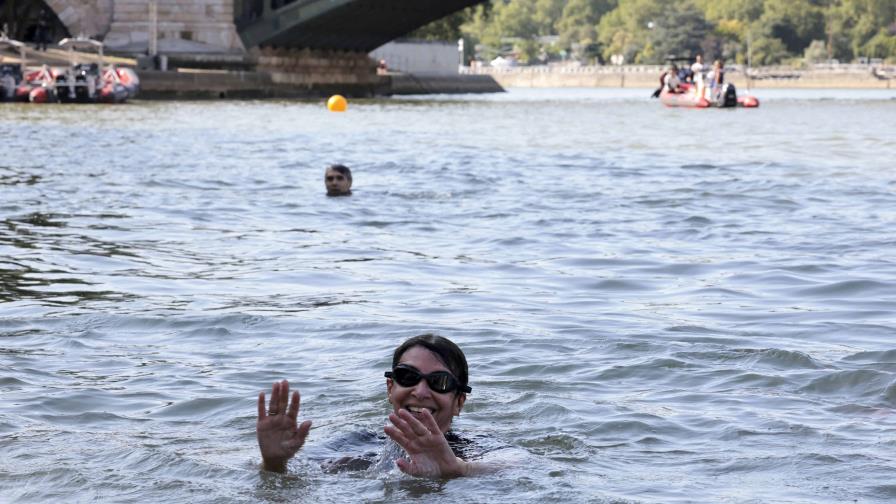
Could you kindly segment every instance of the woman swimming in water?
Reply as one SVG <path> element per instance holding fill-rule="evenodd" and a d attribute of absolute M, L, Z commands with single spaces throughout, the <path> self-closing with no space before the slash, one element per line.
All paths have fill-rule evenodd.
<path fill-rule="evenodd" d="M 453 417 L 459 415 L 471 389 L 468 385 L 468 368 L 465 356 L 458 346 L 446 338 L 430 334 L 426 334 L 409 338 L 394 351 L 391 370 L 385 373 L 388 399 L 394 410 L 389 416 L 391 424 L 384 427 L 385 434 L 403 448 L 408 457 L 398 459 L 396 463 L 400 470 L 413 476 L 435 478 L 451 478 L 470 475 L 483 471 L 485 466 L 462 459 L 448 441 L 458 439 L 449 432 Z M 289 383 L 284 380 L 273 384 L 270 402 L 266 410 L 265 393 L 261 392 L 258 398 L 258 418 L 256 431 L 264 469 L 279 472 L 286 472 L 287 463 L 305 443 L 312 421 L 306 420 L 299 424 L 297 419 L 300 407 L 300 393 L 294 390 L 290 398 Z"/>

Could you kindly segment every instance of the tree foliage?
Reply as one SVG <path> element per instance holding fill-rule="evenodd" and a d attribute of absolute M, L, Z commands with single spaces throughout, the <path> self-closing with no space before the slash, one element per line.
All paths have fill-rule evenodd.
<path fill-rule="evenodd" d="M 709 59 L 720 57 L 742 63 L 771 64 L 793 61 L 837 59 L 848 62 L 860 57 L 881 58 L 896 63 L 896 0 L 679 0 L 672 2 L 665 0 L 492 0 L 476 7 L 466 9 L 417 32 L 429 38 L 455 39 L 462 34 L 471 46 L 477 44 L 491 55 L 515 53 L 524 61 L 534 61 L 537 55 L 551 55 L 555 58 L 572 57 L 584 60 L 597 53 L 605 59 L 620 53 L 627 62 L 658 63 L 668 55 L 687 56 L 702 53 Z"/>

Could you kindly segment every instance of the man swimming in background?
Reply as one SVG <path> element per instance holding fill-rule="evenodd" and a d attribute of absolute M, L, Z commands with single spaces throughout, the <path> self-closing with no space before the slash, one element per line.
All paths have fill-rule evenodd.
<path fill-rule="evenodd" d="M 352 176 L 350 168 L 340 164 L 335 164 L 327 168 L 325 172 L 325 184 L 328 196 L 346 196 L 351 194 Z"/>
<path fill-rule="evenodd" d="M 433 478 L 451 478 L 476 474 L 490 470 L 485 464 L 464 460 L 463 451 L 457 448 L 459 437 L 449 432 L 453 417 L 459 415 L 471 390 L 468 384 L 468 367 L 463 351 L 447 338 L 430 334 L 425 334 L 407 339 L 394 351 L 391 370 L 385 372 L 387 397 L 394 410 L 388 417 L 391 424 L 384 427 L 384 433 L 402 448 L 408 457 L 396 460 L 397 467 L 403 472 L 414 476 Z M 303 447 L 311 426 L 311 420 L 306 420 L 299 424 L 297 418 L 300 406 L 300 393 L 294 390 L 290 396 L 288 381 L 284 380 L 272 385 L 270 404 L 266 407 L 264 391 L 258 395 L 257 437 L 262 458 L 262 467 L 269 471 L 286 472 L 288 461 Z M 370 467 L 372 461 L 347 458 L 336 462 L 336 466 L 353 469 Z"/>

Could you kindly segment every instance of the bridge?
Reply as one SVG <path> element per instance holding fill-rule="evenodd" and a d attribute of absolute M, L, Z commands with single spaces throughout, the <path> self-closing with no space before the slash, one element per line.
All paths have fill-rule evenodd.
<path fill-rule="evenodd" d="M 366 53 L 417 28 L 464 8 L 480 3 L 485 0 L 155 0 L 160 41 L 179 41 L 183 52 L 241 52 L 260 47 L 336 50 Z M 33 40 L 41 10 L 45 11 L 44 24 L 49 23 L 52 40 L 81 34 L 104 39 L 109 49 L 139 52 L 146 49 L 149 36 L 149 0 L 0 0 L 0 26 L 6 24 L 12 38 Z"/>
<path fill-rule="evenodd" d="M 375 62 L 367 55 L 374 49 L 433 21 L 485 0 L 0 0 L 0 25 L 6 25 L 10 38 L 34 43 L 37 33 L 48 33 L 51 44 L 65 37 L 83 35 L 104 40 L 108 53 L 138 56 L 146 54 L 154 33 L 157 37 L 158 54 L 163 55 L 168 68 L 229 69 L 240 74 L 227 77 L 217 74 L 201 79 L 194 73 L 160 72 L 140 74 L 144 93 L 154 90 L 160 93 L 211 93 L 221 96 L 245 92 L 325 94 L 335 92 L 356 96 L 369 96 L 395 89 L 392 75 L 378 76 Z M 143 58 L 143 65 L 150 61 L 164 69 L 163 59 Z M 500 88 L 490 79 L 483 88 L 490 92 Z M 451 81 L 442 87 L 459 85 Z M 38 23 L 47 28 L 37 29 Z"/>
<path fill-rule="evenodd" d="M 236 18 L 236 22 L 240 36 L 246 47 L 269 46 L 300 48 L 331 49 L 368 52 L 415 29 L 466 7 L 481 3 L 485 0 L 274 0 L 258 1 L 244 0 Z M 245 8 L 263 4 L 262 12 Z"/>

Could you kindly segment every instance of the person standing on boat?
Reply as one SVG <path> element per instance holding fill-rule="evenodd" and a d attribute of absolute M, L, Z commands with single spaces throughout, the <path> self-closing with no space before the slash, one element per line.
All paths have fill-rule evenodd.
<path fill-rule="evenodd" d="M 692 81 L 695 87 L 698 97 L 703 97 L 705 90 L 704 67 L 702 54 L 698 54 L 695 58 L 695 62 L 691 66 Z"/>
<path fill-rule="evenodd" d="M 724 64 L 723 60 L 718 59 L 713 62 L 712 69 L 707 77 L 710 83 L 713 98 L 715 98 L 721 91 L 722 86 L 724 82 Z"/>
<path fill-rule="evenodd" d="M 36 50 L 45 51 L 47 50 L 47 45 L 49 38 L 49 23 L 48 16 L 45 9 L 41 9 L 38 16 L 35 34 L 36 46 Z"/>

